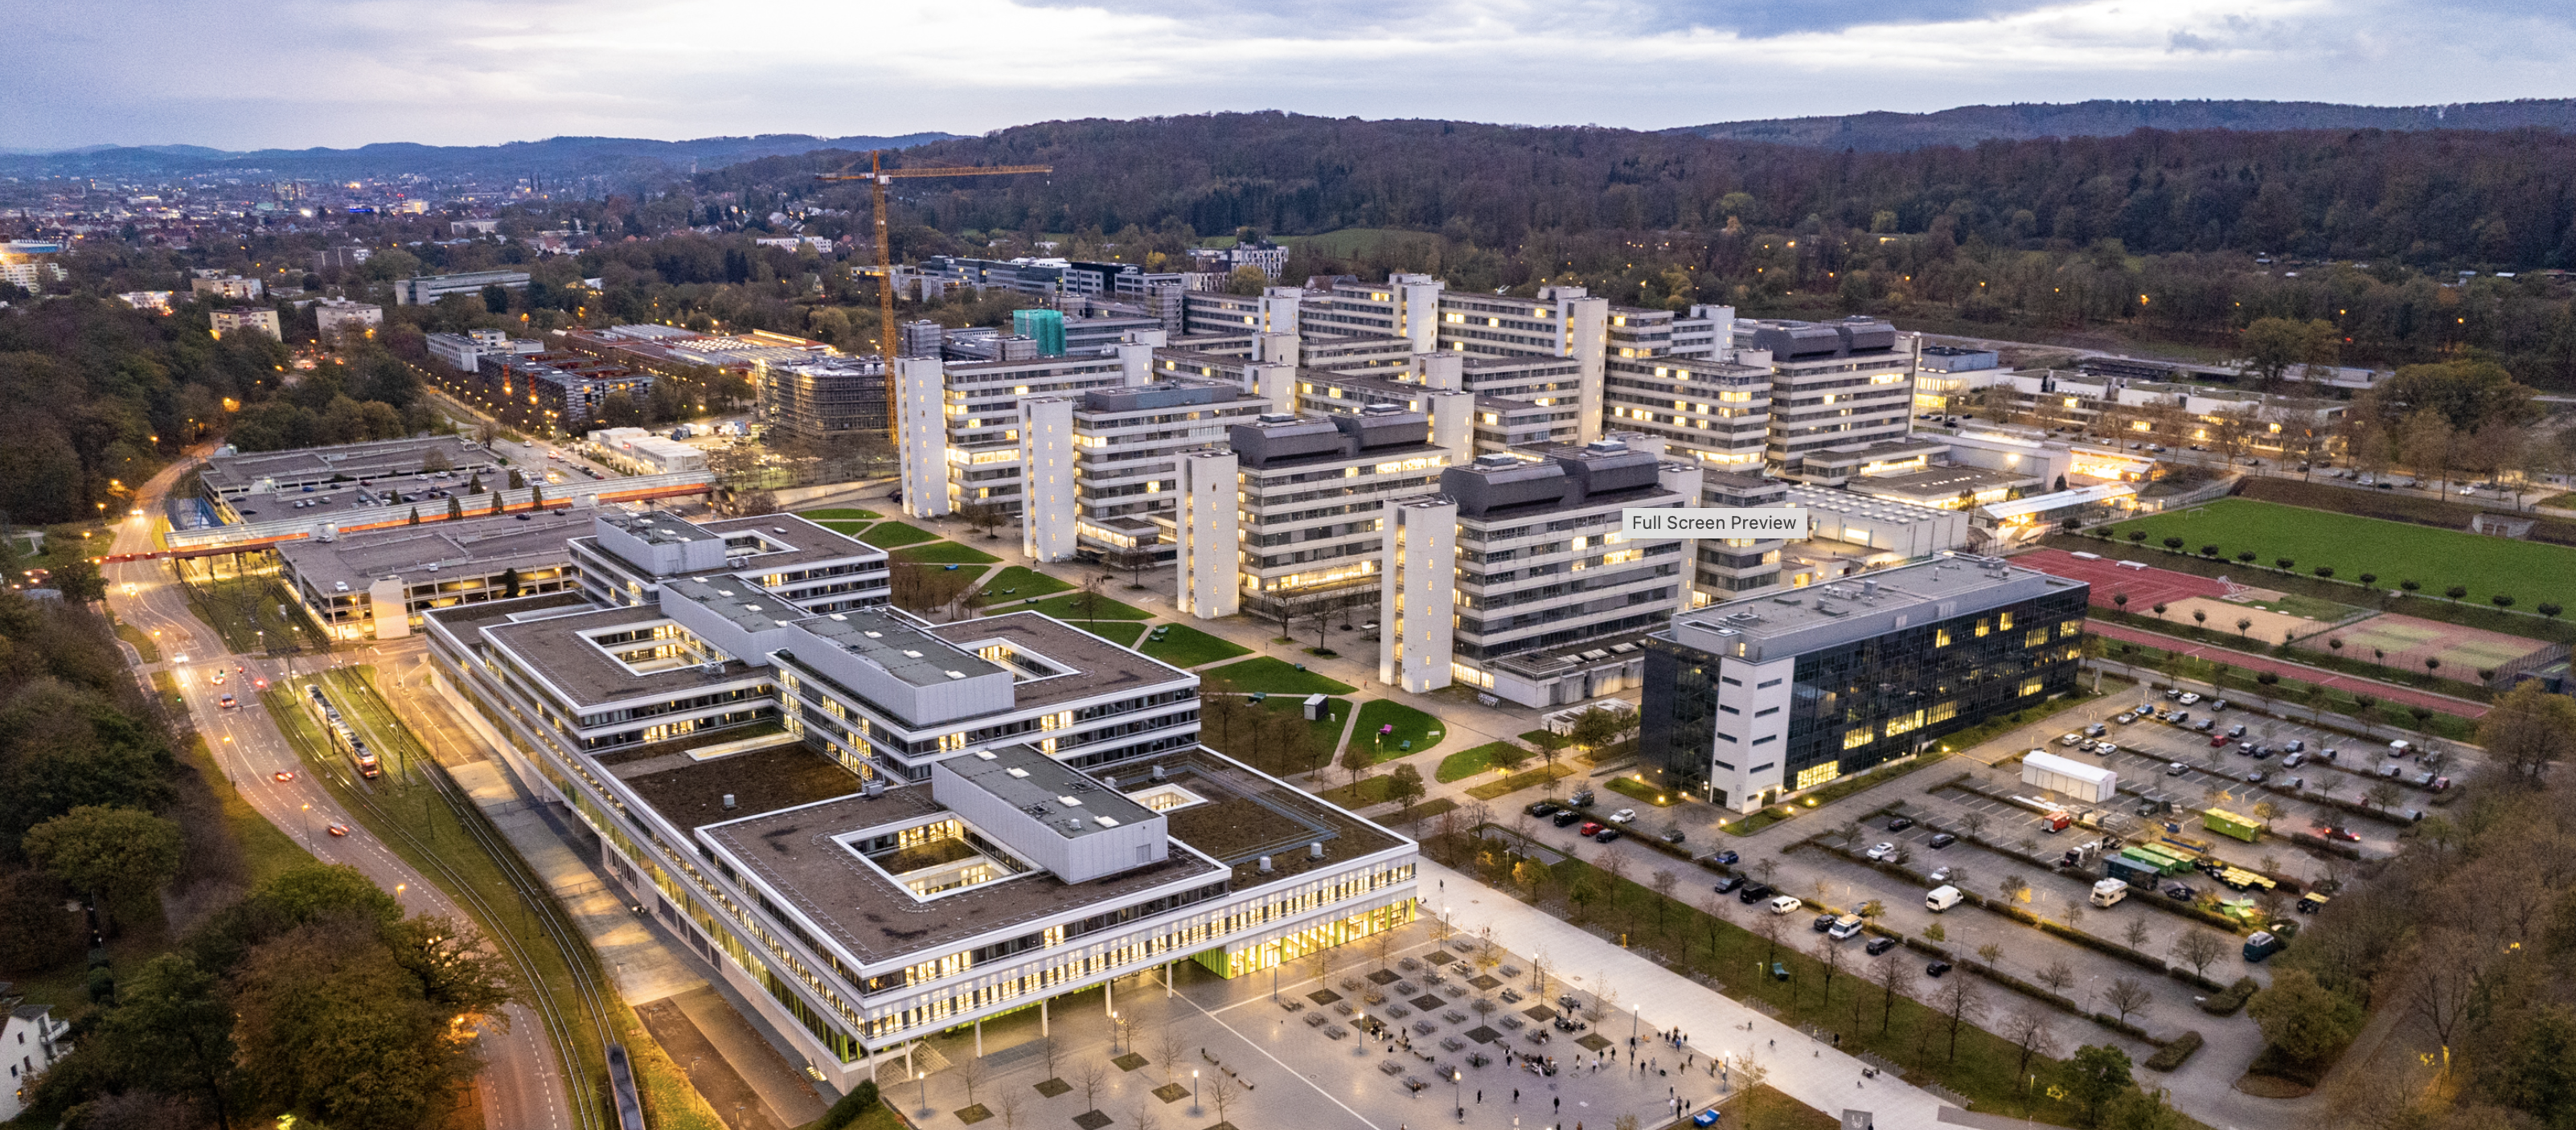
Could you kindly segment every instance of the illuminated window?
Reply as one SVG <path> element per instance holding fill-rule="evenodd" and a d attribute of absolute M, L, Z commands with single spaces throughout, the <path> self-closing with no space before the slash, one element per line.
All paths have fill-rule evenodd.
<path fill-rule="evenodd" d="M 1958 705 L 1955 701 L 1938 704 L 1928 709 L 1925 716 L 1926 724 L 1937 723 L 1953 719 L 1957 713 Z"/>
<path fill-rule="evenodd" d="M 1894 737 L 1920 727 L 1924 724 L 1926 712 L 1921 709 L 1893 717 L 1886 722 L 1884 730 L 1886 736 Z"/>
<path fill-rule="evenodd" d="M 1849 750 L 1864 746 L 1875 740 L 1875 727 L 1868 725 L 1864 725 L 1847 731 L 1843 738 L 1842 749 Z"/>
<path fill-rule="evenodd" d="M 1990 627 L 1989 621 L 1980 618 L 1974 625 L 1974 635 L 1979 638 L 1989 635 Z"/>
<path fill-rule="evenodd" d="M 1796 790 L 1804 790 L 1827 783 L 1839 776 L 1839 762 L 1829 762 L 1810 767 L 1799 772 L 1794 786 Z"/>
<path fill-rule="evenodd" d="M 2081 621 L 2075 620 L 2069 620 L 2061 623 L 2058 630 L 2058 635 L 2063 638 L 2076 636 L 2081 630 Z"/>
<path fill-rule="evenodd" d="M 1936 629 L 1935 640 L 1935 648 L 1946 648 L 1953 642 L 1950 632 L 1946 628 Z"/>
<path fill-rule="evenodd" d="M 2041 646 L 2049 640 L 2049 633 L 2046 627 L 2032 629 L 2025 636 L 2025 647 L 2035 648 Z"/>
<path fill-rule="evenodd" d="M 2023 682 L 2019 689 L 2019 695 L 2025 697 L 2040 693 L 2043 688 L 2043 680 L 2035 677 Z"/>
<path fill-rule="evenodd" d="M 2013 618 L 2011 612 L 2005 612 L 2000 614 L 1999 619 L 1999 625 L 2000 629 L 2008 631 L 2012 629 L 2013 625 Z"/>

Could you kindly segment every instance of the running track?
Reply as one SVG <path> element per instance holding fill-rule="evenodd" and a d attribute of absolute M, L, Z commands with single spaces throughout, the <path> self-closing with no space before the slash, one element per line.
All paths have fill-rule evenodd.
<path fill-rule="evenodd" d="M 2113 596 L 2124 594 L 2130 598 L 2127 607 L 2143 612 L 2160 603 L 2174 603 L 2189 597 L 2226 598 L 2239 586 L 2192 574 L 2158 568 L 2132 569 L 2118 566 L 2116 553 L 2094 560 L 2078 558 L 2063 550 L 2047 549 L 2016 555 L 2011 563 L 2090 584 L 2090 604 L 2106 608 L 2118 607 Z"/>
<path fill-rule="evenodd" d="M 2195 644 L 2176 637 L 2123 625 L 2096 620 L 2088 622 L 2088 630 L 2106 638 L 2149 646 L 2257 672 L 2269 671 L 2281 676 L 2361 694 L 2404 706 L 2422 706 L 2443 713 L 2475 720 L 2484 716 L 2490 708 L 2484 704 L 2211 645 Z"/>

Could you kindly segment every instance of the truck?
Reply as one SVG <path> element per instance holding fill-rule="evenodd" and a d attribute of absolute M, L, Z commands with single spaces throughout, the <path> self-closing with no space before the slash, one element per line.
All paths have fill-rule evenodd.
<path fill-rule="evenodd" d="M 2105 858 L 2105 871 L 2112 879 L 2151 886 L 2165 873 L 2159 867 L 2122 855 L 2113 855 Z"/>
<path fill-rule="evenodd" d="M 2261 822 L 2223 809 L 2210 808 L 2203 811 L 2203 828 L 2249 843 L 2259 840 L 2262 829 Z"/>
<path fill-rule="evenodd" d="M 2090 893 L 2090 902 L 2096 907 L 2111 907 L 2125 899 L 2129 893 L 2130 885 L 2119 878 L 2105 878 L 2095 883 Z"/>
<path fill-rule="evenodd" d="M 2042 820 L 2043 830 L 2052 834 L 2066 830 L 2072 823 L 2072 815 L 2065 811 L 2057 810 L 2045 814 Z"/>

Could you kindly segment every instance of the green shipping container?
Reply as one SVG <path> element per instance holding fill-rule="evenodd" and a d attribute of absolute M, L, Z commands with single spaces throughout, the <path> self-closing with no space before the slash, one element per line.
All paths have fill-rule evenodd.
<path fill-rule="evenodd" d="M 2211 808 L 2203 812 L 2203 824 L 2206 829 L 2250 843 L 2258 840 L 2261 833 L 2261 826 L 2259 822 L 2223 809 Z"/>

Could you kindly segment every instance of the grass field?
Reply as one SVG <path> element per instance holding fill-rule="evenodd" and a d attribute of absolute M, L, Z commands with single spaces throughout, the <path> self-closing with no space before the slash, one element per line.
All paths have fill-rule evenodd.
<path fill-rule="evenodd" d="M 928 543 L 907 546 L 891 550 L 889 555 L 892 559 L 924 563 L 957 564 L 996 564 L 1000 559 L 992 555 L 959 543 L 946 541 Z"/>
<path fill-rule="evenodd" d="M 867 544 L 887 549 L 940 540 L 938 534 L 901 522 L 883 522 L 871 527 L 859 539 Z"/>
<path fill-rule="evenodd" d="M 1066 582 L 1020 565 L 1012 565 L 1003 569 L 987 582 L 987 591 L 997 600 L 1023 600 L 1066 591 L 1074 587 Z"/>
<path fill-rule="evenodd" d="M 1605 787 L 1652 806 L 1668 807 L 1684 798 L 1678 795 L 1660 790 L 1649 784 L 1637 780 L 1630 776 L 1616 776 L 1604 781 Z"/>
<path fill-rule="evenodd" d="M 118 619 L 114 621 L 114 632 L 118 638 L 134 646 L 137 650 L 143 663 L 147 664 L 159 662 L 159 652 L 157 644 L 149 634 Z"/>
<path fill-rule="evenodd" d="M 834 519 L 853 520 L 878 520 L 884 516 L 872 510 L 857 508 L 824 508 L 797 512 L 799 516 L 816 520 Z"/>
<path fill-rule="evenodd" d="M 1067 622 L 1082 623 L 1091 620 L 1131 620 L 1140 621 L 1152 619 L 1151 614 L 1103 595 L 1097 598 L 1097 607 L 1086 608 L 1082 603 L 1084 593 L 1069 593 L 1064 595 L 1030 603 L 1027 608 Z"/>
<path fill-rule="evenodd" d="M 1502 779 L 1471 787 L 1467 790 L 1470 797 L 1480 800 L 1491 800 L 1527 788 L 1573 775 L 1575 770 L 1570 766 L 1560 764 L 1521 771 Z"/>
<path fill-rule="evenodd" d="M 1287 246 L 1307 246 L 1337 258 L 1357 257 L 1376 245 L 1391 238 L 1407 238 L 1436 241 L 1436 236 L 1429 233 L 1398 229 L 1376 228 L 1348 228 L 1309 236 L 1279 236 L 1276 241 Z"/>
<path fill-rule="evenodd" d="M 1354 811 L 1392 799 L 1394 779 L 1390 774 L 1380 774 L 1330 789 L 1318 794 L 1329 802 Z"/>
<path fill-rule="evenodd" d="M 829 520 L 820 520 L 817 524 L 835 533 L 858 539 L 872 524 L 864 521 Z"/>
<path fill-rule="evenodd" d="M 1165 633 L 1160 641 L 1148 641 L 1139 649 L 1147 656 L 1178 667 L 1187 668 L 1251 653 L 1250 649 L 1182 624 L 1165 624 L 1157 628 Z"/>
<path fill-rule="evenodd" d="M 2498 593 L 2516 598 L 2516 607 L 2529 609 L 2542 602 L 2563 603 L 2576 596 L 2576 549 L 2233 498 L 2117 525 L 2111 532 L 2123 541 L 2131 531 L 2145 531 L 2148 543 L 2160 545 L 2166 537 L 2181 537 L 2189 550 L 2216 543 L 2223 558 L 2250 550 L 2264 566 L 2288 557 L 2302 573 L 2323 565 L 2334 568 L 2338 578 L 2373 572 L 2383 590 L 2413 579 L 2430 595 L 2456 585 L 2467 587 L 2466 600 L 2483 604 Z M 2262 573 L 2250 571 L 2238 580 L 2260 586 Z"/>
<path fill-rule="evenodd" d="M 1453 782 L 1493 770 L 1507 762 L 1519 765 L 1535 755 L 1512 742 L 1492 742 L 1448 755 L 1439 763 L 1434 776 L 1438 782 Z"/>
<path fill-rule="evenodd" d="M 1354 687 L 1314 672 L 1297 670 L 1293 665 L 1275 658 L 1263 656 L 1212 669 L 1204 673 L 1204 677 L 1223 681 L 1230 689 L 1245 693 L 1346 695 L 1355 691 Z"/>
<path fill-rule="evenodd" d="M 1418 709 L 1392 700 L 1376 699 L 1362 704 L 1352 739 L 1353 743 L 1374 743 L 1379 760 L 1387 760 L 1425 751 L 1435 747 L 1445 735 L 1445 725 L 1436 717 Z M 1392 731 L 1380 736 L 1382 728 Z"/>

